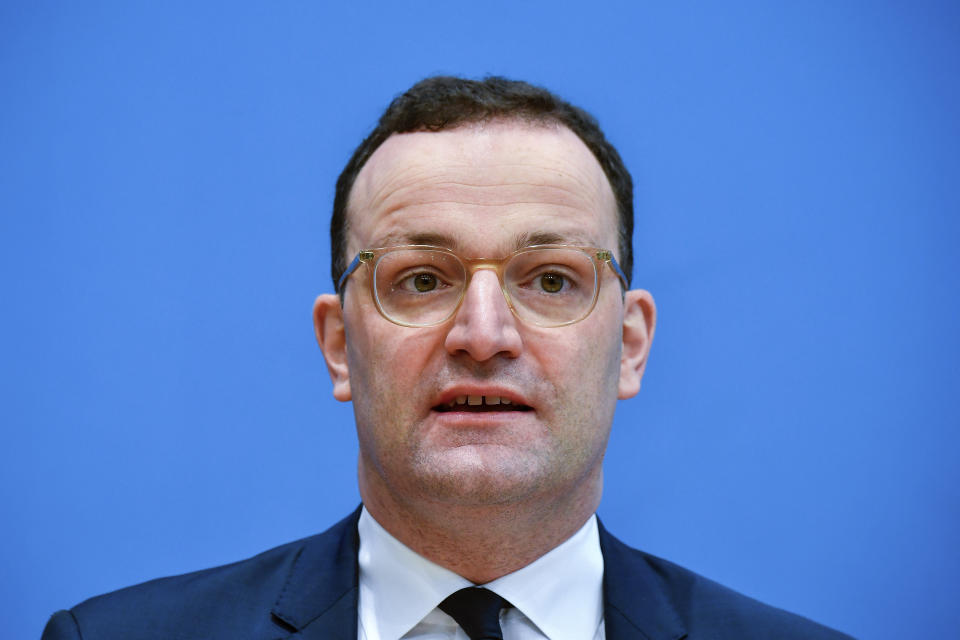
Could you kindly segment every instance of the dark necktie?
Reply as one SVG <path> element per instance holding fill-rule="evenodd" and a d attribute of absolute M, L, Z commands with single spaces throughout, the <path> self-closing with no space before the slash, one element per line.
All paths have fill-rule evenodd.
<path fill-rule="evenodd" d="M 504 640 L 499 623 L 499 614 L 501 609 L 511 607 L 510 603 L 495 593 L 486 589 L 478 587 L 468 587 L 455 592 L 439 604 L 439 608 L 453 618 L 472 640 Z"/>

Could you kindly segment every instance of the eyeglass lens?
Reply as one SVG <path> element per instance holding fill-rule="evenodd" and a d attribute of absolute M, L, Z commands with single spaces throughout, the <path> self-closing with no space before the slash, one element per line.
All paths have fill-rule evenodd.
<path fill-rule="evenodd" d="M 503 284 L 508 301 L 522 320 L 543 326 L 558 325 L 578 320 L 592 307 L 597 287 L 596 265 L 590 255 L 581 250 L 565 248 L 542 248 L 522 251 L 512 256 L 503 268 Z M 461 299 L 467 280 L 467 269 L 457 256 L 445 251 L 426 249 L 400 249 L 385 253 L 376 264 L 374 271 L 375 294 L 382 312 L 390 319 L 405 324 L 424 326 L 443 322 L 454 312 Z"/>

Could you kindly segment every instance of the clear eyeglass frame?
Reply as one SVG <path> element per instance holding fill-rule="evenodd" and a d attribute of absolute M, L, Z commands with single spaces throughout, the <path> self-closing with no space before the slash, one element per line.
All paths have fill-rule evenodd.
<path fill-rule="evenodd" d="M 513 315 L 523 322 L 542 327 L 559 327 L 574 324 L 588 317 L 595 307 L 601 286 L 604 265 L 608 265 L 620 281 L 624 292 L 630 287 L 627 278 L 610 250 L 596 247 L 550 244 L 524 247 L 500 259 L 486 258 L 464 258 L 448 248 L 426 245 L 402 245 L 362 250 L 356 255 L 338 280 L 336 290 L 342 302 L 347 279 L 364 264 L 371 268 L 370 287 L 371 295 L 380 314 L 389 321 L 400 326 L 415 328 L 436 326 L 447 321 L 455 315 L 461 304 L 475 272 L 484 269 L 494 271 L 497 275 L 503 295 Z M 505 283 L 506 266 L 518 256 L 536 251 L 557 249 L 575 250 L 584 254 L 591 260 L 594 270 L 594 283 L 592 297 L 582 311 L 570 319 L 558 322 L 534 321 L 516 306 Z M 378 295 L 376 279 L 377 268 L 382 258 L 396 251 L 418 250 L 436 252 L 454 258 L 463 267 L 464 279 L 455 303 L 451 305 L 449 313 L 437 320 L 423 323 L 410 322 L 394 317 L 384 308 Z"/>

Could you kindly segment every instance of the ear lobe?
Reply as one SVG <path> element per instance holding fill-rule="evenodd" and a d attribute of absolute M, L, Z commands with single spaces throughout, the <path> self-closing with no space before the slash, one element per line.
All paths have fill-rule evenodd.
<path fill-rule="evenodd" d="M 313 308 L 313 316 L 316 338 L 319 346 L 324 356 L 333 387 L 333 394 L 336 400 L 345 402 L 351 400 L 351 395 L 346 347 L 345 330 L 342 310 L 338 296 L 334 294 L 321 294 L 315 301 Z"/>
<path fill-rule="evenodd" d="M 621 366 L 618 393 L 618 399 L 629 399 L 639 392 L 654 333 L 656 321 L 656 308 L 652 295 L 644 290 L 631 290 L 625 293 L 622 339 Z"/>

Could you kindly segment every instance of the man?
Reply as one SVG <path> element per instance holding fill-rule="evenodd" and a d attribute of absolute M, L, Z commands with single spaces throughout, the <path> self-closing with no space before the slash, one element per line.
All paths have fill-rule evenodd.
<path fill-rule="evenodd" d="M 335 293 L 318 297 L 313 320 L 338 401 L 353 401 L 359 442 L 359 484 L 364 507 L 323 534 L 272 550 L 244 562 L 125 589 L 53 615 L 43 638 L 325 638 L 496 638 L 516 639 L 841 638 L 842 634 L 744 597 L 670 563 L 631 549 L 605 531 L 594 516 L 602 494 L 602 464 L 616 402 L 638 393 L 654 333 L 655 305 L 649 292 L 631 289 L 632 185 L 620 158 L 590 116 L 536 86 L 495 78 L 476 81 L 439 77 L 422 81 L 394 101 L 338 179 L 331 230 Z"/>

